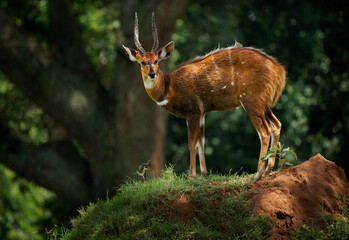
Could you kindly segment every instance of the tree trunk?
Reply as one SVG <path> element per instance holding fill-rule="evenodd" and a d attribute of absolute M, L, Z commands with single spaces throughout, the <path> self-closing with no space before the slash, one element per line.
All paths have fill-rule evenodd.
<path fill-rule="evenodd" d="M 140 165 L 149 162 L 158 176 L 163 164 L 163 146 L 165 133 L 166 113 L 157 107 L 146 94 L 142 82 L 138 64 L 130 62 L 120 45 L 122 44 L 133 47 L 133 32 L 134 12 L 138 11 L 140 30 L 140 38 L 145 48 L 149 49 L 152 44 L 151 23 L 151 12 L 155 11 L 160 43 L 164 45 L 170 40 L 177 19 L 185 8 L 186 1 L 143 1 L 129 0 L 121 1 L 120 7 L 121 17 L 121 27 L 118 35 L 120 44 L 116 48 L 117 53 L 111 89 L 102 86 L 100 78 L 85 50 L 81 36 L 75 24 L 70 3 L 65 0 L 49 1 L 49 13 L 50 27 L 48 32 L 49 48 L 42 47 L 35 36 L 16 24 L 13 18 L 0 9 L 0 69 L 10 81 L 14 83 L 26 96 L 44 110 L 63 134 L 51 136 L 49 142 L 41 147 L 24 142 L 8 126 L 6 117 L 0 115 L 0 133 L 2 134 L 0 154 L 0 160 L 19 174 L 53 191 L 75 205 L 82 204 L 95 199 L 104 197 L 107 190 L 112 191 L 128 177 L 133 178 Z M 77 142 L 84 154 L 79 154 L 72 140 Z"/>

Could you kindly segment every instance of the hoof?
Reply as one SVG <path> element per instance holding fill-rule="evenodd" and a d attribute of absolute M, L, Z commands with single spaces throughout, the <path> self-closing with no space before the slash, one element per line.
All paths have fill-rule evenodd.
<path fill-rule="evenodd" d="M 266 177 L 270 176 L 270 174 L 273 169 L 273 167 L 267 166 L 262 176 L 262 177 Z"/>
<path fill-rule="evenodd" d="M 252 178 L 252 182 L 254 183 L 258 181 L 259 179 L 260 181 L 261 176 L 262 175 L 257 172 L 257 174 Z"/>
<path fill-rule="evenodd" d="M 262 176 L 263 177 L 268 177 L 270 172 L 269 171 L 265 171 Z"/>

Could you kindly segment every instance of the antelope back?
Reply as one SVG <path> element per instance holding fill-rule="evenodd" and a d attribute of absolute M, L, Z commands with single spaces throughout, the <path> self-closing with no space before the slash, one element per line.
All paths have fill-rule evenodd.
<path fill-rule="evenodd" d="M 186 92 L 186 96 L 195 95 L 198 100 L 202 102 L 205 112 L 217 110 L 227 110 L 241 105 L 241 100 L 248 98 L 258 100 L 262 106 L 273 106 L 280 96 L 285 85 L 285 72 L 284 67 L 273 58 L 258 49 L 250 48 L 243 48 L 241 44 L 237 43 L 232 47 L 213 51 L 204 56 L 195 58 L 179 66 L 170 76 L 175 87 L 180 92 Z"/>

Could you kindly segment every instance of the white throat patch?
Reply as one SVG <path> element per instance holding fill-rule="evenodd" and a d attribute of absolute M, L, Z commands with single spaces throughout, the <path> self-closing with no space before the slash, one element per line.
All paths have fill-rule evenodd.
<path fill-rule="evenodd" d="M 154 86 L 154 79 L 148 77 L 144 83 L 145 88 L 148 89 L 152 89 Z"/>

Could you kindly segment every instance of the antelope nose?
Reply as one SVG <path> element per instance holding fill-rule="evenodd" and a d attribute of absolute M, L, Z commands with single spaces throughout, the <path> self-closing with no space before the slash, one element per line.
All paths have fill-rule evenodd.
<path fill-rule="evenodd" d="M 150 72 L 149 75 L 150 78 L 155 78 L 155 72 Z"/>

